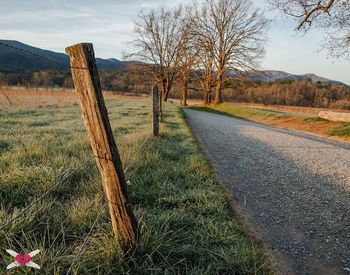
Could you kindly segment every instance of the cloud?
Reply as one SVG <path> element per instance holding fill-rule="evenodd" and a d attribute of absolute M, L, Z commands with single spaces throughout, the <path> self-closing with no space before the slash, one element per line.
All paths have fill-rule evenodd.
<path fill-rule="evenodd" d="M 31 45 L 47 49 L 63 52 L 66 46 L 84 41 L 94 43 L 96 55 L 105 58 L 113 57 L 122 58 L 122 52 L 131 47 L 125 43 L 133 38 L 134 21 L 141 10 L 148 10 L 163 5 L 171 7 L 181 3 L 186 4 L 193 0 L 174 0 L 170 1 L 162 0 L 26 0 L 0 0 L 0 38 L 18 40 Z M 318 43 L 320 39 L 320 30 L 301 38 L 295 35 L 293 31 L 294 24 L 289 20 L 282 20 L 272 21 L 269 33 L 269 40 L 267 46 L 267 55 L 262 67 L 269 69 L 278 69 L 297 73 L 314 72 L 323 76 L 350 83 L 350 71 L 347 62 L 327 60 L 325 53 L 314 53 L 318 48 Z M 264 7 L 266 0 L 253 0 L 260 7 Z"/>

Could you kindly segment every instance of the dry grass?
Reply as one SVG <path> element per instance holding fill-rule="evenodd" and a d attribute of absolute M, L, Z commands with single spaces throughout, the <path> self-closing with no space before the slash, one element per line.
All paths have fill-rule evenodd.
<path fill-rule="evenodd" d="M 66 106 L 71 106 L 78 103 L 77 100 L 76 95 L 73 89 L 66 89 L 68 90 L 60 89 L 28 89 L 19 87 L 13 88 L 6 87 L 0 89 L 0 107 L 16 106 L 23 107 L 42 107 L 55 106 L 59 107 Z M 137 96 L 130 96 L 120 95 L 110 92 L 104 92 L 104 97 L 107 99 L 124 99 L 141 98 Z"/>
<path fill-rule="evenodd" d="M 298 117 L 289 117 L 291 118 L 275 119 L 261 119 L 259 122 L 265 123 L 273 126 L 286 129 L 303 131 L 308 132 L 319 134 L 321 135 L 329 131 L 334 130 L 337 126 L 321 120 L 316 123 L 311 123 L 304 118 Z"/>

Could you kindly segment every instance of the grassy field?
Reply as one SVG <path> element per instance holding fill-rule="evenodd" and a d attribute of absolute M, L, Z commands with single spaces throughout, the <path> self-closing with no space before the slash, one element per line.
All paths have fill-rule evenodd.
<path fill-rule="evenodd" d="M 15 269 L 7 274 L 65 274 L 72 265 L 72 274 L 272 274 L 265 256 L 246 236 L 235 221 L 228 196 L 224 189 L 217 181 L 205 158 L 200 152 L 185 122 L 181 109 L 169 104 L 165 105 L 165 122 L 161 124 L 161 135 L 158 139 L 149 138 L 150 107 L 147 99 L 107 100 L 111 123 L 125 167 L 133 160 L 126 174 L 130 182 L 129 193 L 140 226 L 142 245 L 124 256 L 112 235 L 107 209 L 104 204 L 101 180 L 87 138 L 78 106 L 29 108 L 25 107 L 6 107 L 0 110 L 0 196 L 0 273 L 14 259 L 4 251 L 10 249 L 23 253 L 40 248 L 40 253 L 32 259 L 42 267 L 42 271 L 35 271 L 24 268 Z M 9 222 L 24 210 L 23 215 Z M 146 139 L 145 144 L 136 156 L 138 150 Z"/>
<path fill-rule="evenodd" d="M 57 90 L 38 88 L 40 89 L 29 89 L 22 87 L 0 87 L 0 108 L 5 107 L 11 106 L 24 107 L 28 106 L 35 107 L 60 107 L 77 104 L 77 100 L 76 95 L 73 90 L 55 89 Z M 112 92 L 104 91 L 103 93 L 105 99 L 126 99 L 135 98 L 135 96 L 120 95 Z"/>
<path fill-rule="evenodd" d="M 245 119 L 278 127 L 294 130 L 299 130 L 322 135 L 345 141 L 350 141 L 350 123 L 340 122 L 332 122 L 318 117 L 318 116 L 310 114 L 295 113 L 291 113 L 274 110 L 270 110 L 243 106 L 232 103 L 225 103 L 218 105 L 196 105 L 189 107 L 198 110 L 216 113 L 238 118 Z"/>

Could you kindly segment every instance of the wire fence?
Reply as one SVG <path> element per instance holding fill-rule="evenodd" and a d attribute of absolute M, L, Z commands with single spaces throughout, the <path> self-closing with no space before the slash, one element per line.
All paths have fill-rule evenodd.
<path fill-rule="evenodd" d="M 95 156 L 91 156 L 85 160 L 80 163 L 77 167 L 66 174 L 54 184 L 47 189 L 46 191 L 36 198 L 25 207 L 20 212 L 5 223 L 0 226 L 0 232 L 2 231 L 6 232 L 6 228 L 10 225 L 25 219 L 25 214 L 32 208 L 40 202 L 46 198 L 57 188 L 68 181 L 65 179 L 67 179 L 79 170 L 85 167 L 87 163 L 91 161 Z M 105 193 L 104 194 L 105 201 L 101 205 L 98 210 L 96 217 L 93 222 L 89 231 L 84 238 L 77 255 L 72 262 L 66 274 L 70 274 L 73 268 L 79 258 L 84 251 L 84 249 L 97 224 L 98 220 L 101 216 L 104 210 L 107 205 L 108 200 Z M 0 45 L 8 47 L 36 57 L 41 58 L 46 61 L 56 65 L 61 66 L 67 69 L 72 68 L 70 65 L 57 61 L 37 53 L 31 52 L 31 51 L 19 48 L 0 41 Z M 151 136 L 150 134 L 141 144 L 126 166 L 125 165 L 124 173 L 126 174 L 129 170 L 149 140 Z M 16 191 L 21 192 L 21 189 Z"/>
<path fill-rule="evenodd" d="M 15 50 L 20 51 L 26 54 L 41 58 L 52 64 L 58 65 L 59 66 L 66 67 L 67 70 L 69 67 L 69 65 L 65 63 L 61 62 L 58 61 L 53 59 L 31 51 L 16 47 L 17 46 L 10 45 L 2 41 L 0 41 L 0 45 L 2 45 Z"/>
<path fill-rule="evenodd" d="M 88 158 L 84 161 L 77 167 L 69 173 L 65 175 L 65 177 L 53 185 L 40 196 L 23 209 L 22 211 L 10 220 L 5 224 L 0 227 L 0 231 L 5 229 L 6 227 L 20 219 L 26 212 L 49 195 L 55 189 L 62 184 L 66 182 L 64 179 L 69 178 L 72 175 L 80 169 L 84 167 L 90 161 L 95 157 L 93 156 Z M 104 194 L 105 201 L 101 205 L 90 229 L 86 236 L 85 236 L 82 244 L 78 252 L 66 273 L 68 275 L 72 270 L 75 264 L 83 253 L 87 243 L 95 228 L 98 220 L 101 216 L 105 207 L 107 206 L 108 198 L 107 200 L 105 192 Z M 142 143 L 139 147 L 136 152 L 125 167 L 124 172 L 126 173 L 131 167 L 135 160 L 139 155 L 142 150 L 146 144 L 150 139 L 151 135 L 149 135 Z"/>
<path fill-rule="evenodd" d="M 77 255 L 74 259 L 69 268 L 66 274 L 70 274 L 71 271 L 77 261 L 80 257 L 83 252 L 88 240 L 92 233 L 97 223 L 97 222 L 101 215 L 104 208 L 105 207 L 107 206 L 107 202 L 109 202 L 109 201 L 105 195 L 105 200 L 106 200 L 101 206 L 99 209 L 98 213 L 88 233 L 85 237 L 81 247 Z M 128 164 L 124 170 L 125 174 L 129 169 L 145 145 L 149 140 L 151 136 L 148 136 L 145 140 L 140 146 L 134 155 L 131 159 Z"/>
<path fill-rule="evenodd" d="M 12 223 L 19 219 L 25 213 L 31 208 L 34 206 L 46 197 L 55 189 L 60 185 L 64 183 L 66 181 L 63 179 L 60 180 L 55 183 L 55 184 L 50 187 L 39 197 L 32 202 L 27 206 L 18 214 L 5 224 L 1 226 L 0 225 L 0 230 L 2 230 Z M 81 168 L 85 166 L 92 158 L 93 157 L 91 157 L 86 160 L 82 162 L 79 166 L 63 178 L 67 178 L 69 177 L 79 170 Z"/>
<path fill-rule="evenodd" d="M 22 216 L 31 208 L 45 198 L 54 190 L 59 186 L 66 182 L 64 179 L 68 178 L 71 176 L 80 169 L 84 167 L 88 162 L 92 160 L 96 156 L 91 156 L 84 161 L 76 168 L 70 172 L 71 173 L 65 175 L 64 178 L 58 181 L 53 185 L 46 190 L 42 195 L 37 198 L 22 210 L 21 212 L 11 219 L 6 223 L 0 226 L 0 230 L 2 230 L 12 223 L 19 219 Z M 125 173 L 129 170 L 134 161 L 137 157 L 141 151 L 142 149 L 149 140 L 151 136 L 148 136 L 145 140 L 140 146 L 134 155 L 131 159 L 128 164 L 124 170 Z"/>
<path fill-rule="evenodd" d="M 97 222 L 101 215 L 103 211 L 104 207 L 108 206 L 107 205 L 107 203 L 105 201 L 100 207 L 98 211 L 98 213 L 87 235 L 86 235 L 78 253 L 71 264 L 67 272 L 66 273 L 67 275 L 70 274 L 71 271 L 77 261 L 80 257 L 83 252 L 88 240 L 92 233 L 97 223 Z"/>
<path fill-rule="evenodd" d="M 39 75 L 40 81 L 41 84 L 36 84 L 32 83 L 34 77 L 31 73 L 31 79 L 28 84 L 27 76 L 23 76 L 23 72 L 25 69 L 13 67 L 12 69 L 9 69 L 9 71 L 14 71 L 16 76 L 16 86 L 23 86 L 35 88 L 37 90 L 39 87 L 49 89 L 50 86 L 53 89 L 57 86 L 64 88 L 64 87 L 70 89 L 74 87 L 71 84 L 66 87 L 63 83 L 59 84 L 55 81 L 59 81 L 60 77 L 56 79 L 57 71 L 63 71 L 64 77 L 62 76 L 65 81 L 72 78 L 72 74 L 70 69 L 72 69 L 67 55 L 67 62 L 63 62 L 27 49 L 20 48 L 9 44 L 4 42 L 5 41 L 0 41 L 0 45 L 4 46 L 9 48 L 20 52 L 26 55 L 32 56 L 40 59 L 52 65 L 52 68 L 48 67 L 42 66 L 44 67 L 39 66 L 33 71 L 38 71 L 43 70 L 52 72 L 51 75 L 49 73 L 48 79 L 43 78 Z M 7 98 L 8 101 L 11 101 L 10 98 Z M 48 82 L 45 84 L 41 83 L 42 82 Z M 86 68 L 78 68 L 81 69 L 88 69 Z"/>

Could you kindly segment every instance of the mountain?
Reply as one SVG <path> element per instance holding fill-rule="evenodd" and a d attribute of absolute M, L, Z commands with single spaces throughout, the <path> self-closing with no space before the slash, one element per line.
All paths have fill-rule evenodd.
<path fill-rule="evenodd" d="M 69 58 L 66 54 L 42 49 L 25 44 L 18 41 L 10 40 L 0 40 L 0 69 L 22 69 L 45 70 L 67 69 L 69 66 Z M 113 58 L 109 59 L 96 58 L 96 64 L 99 69 L 116 69 L 120 68 L 123 64 L 123 62 Z"/>
<path fill-rule="evenodd" d="M 0 40 L 0 69 L 20 69 L 45 70 L 67 69 L 69 66 L 69 58 L 66 54 L 42 49 L 25 44 L 18 41 L 10 40 Z M 309 80 L 315 83 L 320 82 L 320 83 L 343 84 L 343 83 L 318 76 L 314 74 L 310 74 L 296 75 L 281 71 L 271 70 L 255 70 L 246 72 L 244 75 L 251 79 L 256 81 L 269 82 L 292 80 Z M 108 59 L 96 58 L 97 67 L 100 69 L 117 69 L 126 64 L 135 63 L 133 62 L 122 61 L 112 58 Z M 241 78 L 243 74 L 236 71 L 228 71 L 225 76 Z"/>
<path fill-rule="evenodd" d="M 235 71 L 229 71 L 226 75 L 230 77 L 235 77 L 240 78 L 244 76 L 248 77 L 248 78 L 256 81 L 269 82 L 283 81 L 294 80 L 309 80 L 314 83 L 323 83 L 340 84 L 344 84 L 341 82 L 337 81 L 318 76 L 314 74 L 309 74 L 297 75 L 288 73 L 283 71 L 267 70 L 253 70 L 247 72 L 243 74 Z"/>

